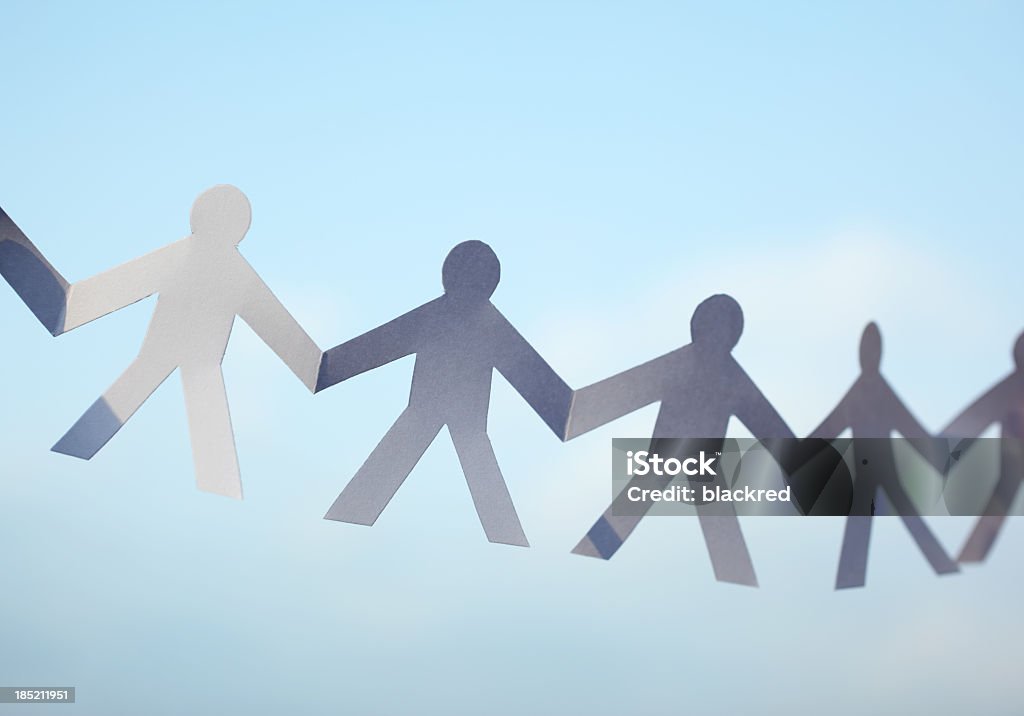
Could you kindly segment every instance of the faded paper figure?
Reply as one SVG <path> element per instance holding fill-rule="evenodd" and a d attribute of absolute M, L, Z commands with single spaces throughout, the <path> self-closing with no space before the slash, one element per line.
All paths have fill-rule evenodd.
<path fill-rule="evenodd" d="M 932 450 L 937 444 L 907 408 L 880 372 L 882 346 L 881 335 L 876 323 L 869 323 L 863 332 L 860 345 L 861 374 L 831 413 L 812 432 L 810 436 L 832 440 L 848 429 L 852 432 L 854 464 L 853 504 L 846 522 L 836 580 L 836 589 L 864 587 L 873 514 L 890 514 L 888 504 L 899 515 L 922 553 L 937 574 L 955 573 L 959 569 L 935 537 L 917 511 L 899 479 L 890 438 L 897 432 L 908 440 L 930 464 L 941 470 L 946 464 L 945 458 Z"/>
<path fill-rule="evenodd" d="M 957 560 L 962 563 L 982 562 L 987 558 L 1004 524 L 1019 490 L 1024 473 L 1024 386 L 1024 333 L 1016 341 L 1013 351 L 1015 370 L 980 397 L 944 428 L 940 434 L 948 438 L 977 438 L 992 425 L 999 425 L 1000 434 L 999 477 L 994 489 L 979 519 L 961 550 Z"/>

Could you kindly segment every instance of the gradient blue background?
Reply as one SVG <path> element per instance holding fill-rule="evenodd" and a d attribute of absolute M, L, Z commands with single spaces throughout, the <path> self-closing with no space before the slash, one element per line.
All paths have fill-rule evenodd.
<path fill-rule="evenodd" d="M 691 308 L 710 293 L 729 291 L 744 305 L 748 329 L 734 353 L 799 434 L 810 430 L 855 379 L 860 329 L 878 319 L 886 339 L 883 370 L 928 428 L 936 429 L 1011 367 L 1010 348 L 1021 329 L 1024 156 L 1024 10 L 1019 3 L 607 3 L 177 4 L 160 9 L 141 5 L 4 2 L 0 21 L 0 203 L 70 280 L 83 278 L 185 236 L 191 200 L 212 183 L 233 182 L 251 197 L 255 221 L 241 251 L 320 344 L 327 348 L 439 294 L 441 261 L 452 244 L 474 237 L 492 244 L 504 266 L 495 302 L 574 387 L 584 385 L 686 343 Z M 744 524 L 762 586 L 757 590 L 715 583 L 695 520 L 647 519 L 611 563 L 568 554 L 609 500 L 609 439 L 650 434 L 655 407 L 562 446 L 501 379 L 496 377 L 489 430 L 532 549 L 487 544 L 445 432 L 372 529 L 320 519 L 406 402 L 412 362 L 406 359 L 313 398 L 242 323 L 238 323 L 224 363 L 247 499 L 239 503 L 195 490 L 179 379 L 174 375 L 96 458 L 84 463 L 47 450 L 135 356 L 153 305 L 148 300 L 54 341 L 6 286 L 0 289 L 2 510 L 0 522 L 0 685 L 77 685 L 76 706 L 0 707 L 22 713 L 135 714 L 587 714 L 1020 714 L 1021 524 L 1011 521 L 987 565 L 940 579 L 932 574 L 897 520 L 876 528 L 866 590 L 832 592 L 842 521 L 749 518 Z M 931 519 L 948 550 L 958 550 L 970 522 Z"/>

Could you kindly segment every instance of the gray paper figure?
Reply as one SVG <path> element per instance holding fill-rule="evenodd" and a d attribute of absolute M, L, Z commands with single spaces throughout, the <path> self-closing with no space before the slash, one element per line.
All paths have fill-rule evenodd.
<path fill-rule="evenodd" d="M 940 432 L 942 436 L 952 438 L 976 438 L 991 425 L 998 424 L 1000 428 L 1000 460 L 999 477 L 992 494 L 978 521 L 960 552 L 957 561 L 964 563 L 984 561 L 998 536 L 1019 490 L 1024 472 L 1024 388 L 1024 333 L 1017 339 L 1013 352 L 1015 370 L 974 402 Z"/>
<path fill-rule="evenodd" d="M 875 498 L 879 498 L 879 513 L 886 514 L 882 507 L 888 501 L 899 515 L 919 548 L 937 574 L 956 573 L 958 568 L 919 515 L 898 479 L 890 437 L 897 432 L 912 442 L 925 458 L 934 464 L 937 458 L 922 446 L 931 443 L 929 434 L 906 407 L 880 372 L 881 334 L 876 324 L 870 322 L 863 331 L 860 347 L 861 374 L 835 408 L 812 433 L 813 438 L 835 439 L 848 428 L 852 431 L 855 472 L 852 508 L 847 518 L 837 573 L 836 589 L 864 586 Z"/>
<path fill-rule="evenodd" d="M 575 392 L 567 437 L 571 439 L 657 401 L 661 403 L 653 433 L 654 440 L 678 438 L 692 439 L 691 449 L 715 449 L 708 440 L 721 444 L 731 417 L 739 419 L 757 439 L 794 437 L 792 431 L 731 354 L 743 331 L 743 314 L 738 302 L 723 293 L 706 299 L 695 309 L 691 321 L 691 344 Z M 758 582 L 733 504 L 724 502 L 697 506 L 698 518 L 717 580 L 756 587 Z M 615 500 L 572 551 L 576 554 L 610 559 L 638 525 L 643 516 L 615 514 Z"/>
<path fill-rule="evenodd" d="M 65 315 L 54 321 L 51 291 L 29 306 L 52 323 L 55 335 L 75 328 L 155 294 L 160 294 L 139 355 L 117 380 L 52 448 L 56 452 L 88 460 L 102 448 L 171 373 L 180 368 L 190 430 L 197 484 L 201 490 L 238 498 L 243 494 L 221 365 L 236 314 L 241 317 L 310 389 L 314 390 L 321 352 L 236 249 L 250 227 L 251 211 L 247 197 L 235 187 L 220 184 L 199 195 L 191 210 L 192 235 L 128 263 L 68 287 Z M 16 288 L 45 273 L 35 264 L 34 274 L 16 273 L 12 282 Z M 21 266 L 33 266 L 32 262 L 22 259 Z"/>
<path fill-rule="evenodd" d="M 324 518 L 372 526 L 442 428 L 447 425 L 488 541 L 521 546 L 529 546 L 487 436 L 487 418 L 493 369 L 499 371 L 561 440 L 564 436 L 572 391 L 489 300 L 500 279 L 500 263 L 491 248 L 480 241 L 468 241 L 455 246 L 445 259 L 442 272 L 443 295 L 375 329 L 325 352 L 316 391 L 414 353 L 416 358 L 408 406 L 329 509 Z"/>
<path fill-rule="evenodd" d="M 52 266 L 5 212 L 0 208 L 0 272 L 37 318 L 52 335 L 57 336 L 63 328 L 66 300 L 69 284 L 59 272 Z"/>

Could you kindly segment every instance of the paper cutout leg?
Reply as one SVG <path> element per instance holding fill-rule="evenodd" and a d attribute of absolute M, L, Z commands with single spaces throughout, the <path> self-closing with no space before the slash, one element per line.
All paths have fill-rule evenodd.
<path fill-rule="evenodd" d="M 149 352 L 144 349 L 116 381 L 78 420 L 52 448 L 52 451 L 87 460 L 97 453 L 120 429 L 149 397 L 178 366 L 163 353 L 158 351 Z"/>
<path fill-rule="evenodd" d="M 396 421 L 338 497 L 325 515 L 325 519 L 372 526 L 440 431 L 443 423 L 408 407 Z"/>
<path fill-rule="evenodd" d="M 867 559 L 873 518 L 869 515 L 849 515 L 846 521 L 837 574 L 835 588 L 840 589 L 864 587 L 866 580 Z"/>
<path fill-rule="evenodd" d="M 707 514 L 704 507 L 698 507 L 698 517 L 714 572 L 717 581 L 727 582 L 746 586 L 757 587 L 758 583 L 750 554 L 743 536 L 738 518 L 735 514 Z M 720 504 L 731 512 L 731 506 Z"/>
<path fill-rule="evenodd" d="M 613 504 L 598 519 L 572 551 L 573 554 L 594 557 L 609 560 L 625 542 L 642 519 L 641 515 L 613 515 Z"/>
<path fill-rule="evenodd" d="M 878 489 L 862 489 L 854 491 L 850 514 L 846 520 L 837 571 L 835 589 L 863 587 L 866 579 L 867 560 L 872 526 L 871 505 Z"/>
<path fill-rule="evenodd" d="M 937 574 L 947 574 L 960 572 L 956 562 L 950 557 L 917 511 L 910 498 L 901 485 L 897 484 L 888 488 L 886 497 L 894 510 L 898 514 L 920 550 Z"/>
<path fill-rule="evenodd" d="M 866 498 L 872 496 L 870 492 L 859 497 L 855 496 L 854 508 L 858 512 L 847 517 L 836 582 L 836 589 L 863 587 L 866 582 L 866 569 L 873 518 L 870 514 L 870 503 L 864 504 Z M 908 495 L 897 485 L 889 485 L 885 498 L 890 502 L 893 510 L 898 514 L 921 552 L 936 574 L 948 574 L 960 572 L 956 562 L 952 560 L 916 511 Z M 877 498 L 881 496 L 881 490 L 877 490 Z"/>
<path fill-rule="evenodd" d="M 1000 461 L 1000 477 L 986 506 L 958 556 L 958 561 L 962 563 L 975 563 L 985 561 L 1011 510 L 1021 485 L 1021 469 L 1024 464 L 1024 458 L 1021 454 L 1021 443 L 1017 438 L 1015 441 L 1003 440 Z"/>
<path fill-rule="evenodd" d="M 242 498 L 241 478 L 223 375 L 219 364 L 207 364 L 195 366 L 183 366 L 181 372 L 197 486 L 201 490 L 238 499 Z"/>
<path fill-rule="evenodd" d="M 489 542 L 528 547 L 529 545 L 493 451 L 492 445 L 486 433 L 481 429 L 455 427 L 450 425 L 449 429 L 480 521 Z"/>
<path fill-rule="evenodd" d="M 758 586 L 756 575 L 737 517 L 728 504 L 698 506 L 698 518 L 715 575 L 717 580 L 754 587 Z M 621 492 L 572 551 L 571 553 L 609 560 L 629 537 L 646 514 L 614 514 L 618 512 L 633 511 L 638 509 L 637 503 L 628 503 L 625 497 L 632 486 L 655 489 L 666 489 L 675 478 L 635 477 Z"/>
<path fill-rule="evenodd" d="M 986 559 L 994 544 L 1006 520 L 1006 515 L 985 515 L 980 518 L 971 532 L 957 559 L 959 563 L 980 563 Z"/>

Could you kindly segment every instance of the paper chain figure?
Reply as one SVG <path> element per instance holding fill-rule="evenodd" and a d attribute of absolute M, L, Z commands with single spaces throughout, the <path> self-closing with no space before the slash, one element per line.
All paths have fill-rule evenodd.
<path fill-rule="evenodd" d="M 879 328 L 872 322 L 863 331 L 860 348 L 860 361 L 862 373 L 836 407 L 810 435 L 832 440 L 849 427 L 854 437 L 854 462 L 857 472 L 854 489 L 852 510 L 847 518 L 836 581 L 836 589 L 865 585 L 867 556 L 873 517 L 872 504 L 889 499 L 925 557 L 937 574 L 958 572 L 957 565 L 946 553 L 917 512 L 911 500 L 898 480 L 890 438 L 895 431 L 909 439 L 929 437 L 926 431 L 905 406 L 880 372 L 882 343 Z M 932 461 L 932 455 L 922 448 L 925 457 Z M 884 439 L 876 442 L 862 438 Z"/>
<path fill-rule="evenodd" d="M 993 423 L 1000 426 L 1000 467 L 999 478 L 988 503 L 958 557 L 959 562 L 980 562 L 986 559 L 1002 527 L 1019 490 L 1024 470 L 1024 385 L 1024 333 L 1016 341 L 1013 352 L 1015 370 L 974 402 L 939 433 L 944 436 L 954 438 L 976 438 Z"/>
<path fill-rule="evenodd" d="M 192 235 L 95 277 L 69 285 L 4 213 L 0 230 L 0 270 L 52 334 L 58 335 L 155 294 L 160 294 L 139 355 L 109 389 L 81 417 L 51 449 L 57 452 L 89 460 L 106 444 L 171 373 L 181 371 L 198 487 L 204 491 L 241 498 L 242 487 L 221 365 L 235 317 L 239 316 L 267 343 L 310 390 L 314 389 L 321 351 L 275 297 L 237 250 L 251 223 L 251 208 L 243 193 L 230 185 L 219 185 L 199 195 L 191 210 Z"/>
<path fill-rule="evenodd" d="M 801 485 L 792 478 L 801 467 L 819 456 L 828 446 L 809 441 L 800 447 L 793 442 L 794 433 L 731 354 L 743 331 L 743 313 L 738 303 L 728 295 L 714 295 L 698 305 L 691 319 L 691 344 L 575 392 L 567 438 L 574 438 L 652 403 L 661 402 L 653 433 L 651 452 L 666 455 L 660 444 L 685 455 L 722 450 L 723 439 L 706 436 L 725 436 L 730 418 L 738 418 L 770 451 L 791 482 L 798 505 L 807 514 L 820 498 L 827 484 Z M 732 503 L 720 502 L 695 507 L 717 580 L 757 587 L 755 571 Z M 623 507 L 630 487 L 637 484 L 656 489 L 667 487 L 675 478 L 656 479 L 637 477 L 623 489 L 574 549 L 575 554 L 610 559 L 637 527 L 643 516 Z M 831 464 L 836 466 L 840 460 L 837 454 Z M 714 481 L 720 484 L 725 476 L 719 475 Z M 834 498 L 843 498 L 841 490 Z"/>
<path fill-rule="evenodd" d="M 89 460 L 176 368 L 181 370 L 198 486 L 205 491 L 241 498 L 241 482 L 221 366 L 235 316 L 243 319 L 314 393 L 414 352 L 417 356 L 408 406 L 331 507 L 325 518 L 372 525 L 442 428 L 448 426 L 480 519 L 489 541 L 524 546 L 528 544 L 486 433 L 492 371 L 497 368 L 561 440 L 571 439 L 654 402 L 661 404 L 652 439 L 723 440 L 730 417 L 736 417 L 771 448 L 771 438 L 793 438 L 792 432 L 731 354 L 744 326 L 741 307 L 729 296 L 713 296 L 697 307 L 690 324 L 693 343 L 574 393 L 489 301 L 501 275 L 499 261 L 489 246 L 475 240 L 458 245 L 449 253 L 442 270 L 443 295 L 378 328 L 322 353 L 236 249 L 250 227 L 251 211 L 244 193 L 224 184 L 202 193 L 191 210 L 191 236 L 90 279 L 70 285 L 0 208 L 0 271 L 41 323 L 55 336 L 155 294 L 160 294 L 146 337 L 137 359 L 52 449 Z M 874 501 L 890 500 L 937 574 L 956 572 L 958 568 L 927 528 L 896 479 L 892 450 L 859 447 L 857 476 L 838 569 L 837 588 L 863 586 Z M 862 375 L 811 437 L 832 439 L 850 427 L 855 437 L 888 438 L 893 431 L 922 440 L 928 435 L 880 374 L 881 336 L 872 323 L 864 332 L 861 348 Z M 1004 437 L 1024 439 L 1024 335 L 1015 346 L 1016 371 L 985 394 L 942 431 L 942 436 L 975 438 L 990 424 L 999 423 Z M 734 509 L 726 503 L 698 506 L 698 517 L 717 579 L 756 587 L 756 576 Z M 1020 486 L 1024 460 L 1018 440 L 1004 441 L 1000 477 L 983 516 L 960 554 L 960 561 L 980 561 L 986 557 Z M 612 504 L 572 552 L 610 559 L 643 518 L 615 515 Z M 822 450 L 810 444 L 807 450 L 772 452 L 792 484 L 794 473 Z M 794 486 L 799 506 L 806 514 L 825 486 Z M 849 499 L 842 488 L 828 499 Z M 941 459 L 918 448 L 937 467 Z"/>
<path fill-rule="evenodd" d="M 657 401 L 661 404 L 653 432 L 653 439 L 688 438 L 704 443 L 709 436 L 724 436 L 730 416 L 735 416 L 758 438 L 794 438 L 793 432 L 730 353 L 743 330 L 743 315 L 737 301 L 726 295 L 713 295 L 698 306 L 691 320 L 691 344 L 576 392 L 566 438 L 573 438 Z M 697 507 L 699 521 L 717 580 L 757 586 L 754 568 L 732 503 L 714 503 Z M 615 500 L 574 549 L 573 553 L 610 559 L 641 521 L 642 515 L 615 515 Z M 705 450 L 721 450 L 721 445 L 702 445 Z"/>
<path fill-rule="evenodd" d="M 410 354 L 417 354 L 408 406 L 326 513 L 326 519 L 372 525 L 442 428 L 447 425 L 465 475 L 480 521 L 490 542 L 529 546 L 486 433 L 492 373 L 496 368 L 562 440 L 573 392 L 489 300 L 500 279 L 500 263 L 490 247 L 480 241 L 468 241 L 453 248 L 441 269 L 444 295 L 382 326 L 325 352 L 321 365 L 317 391 Z"/>

